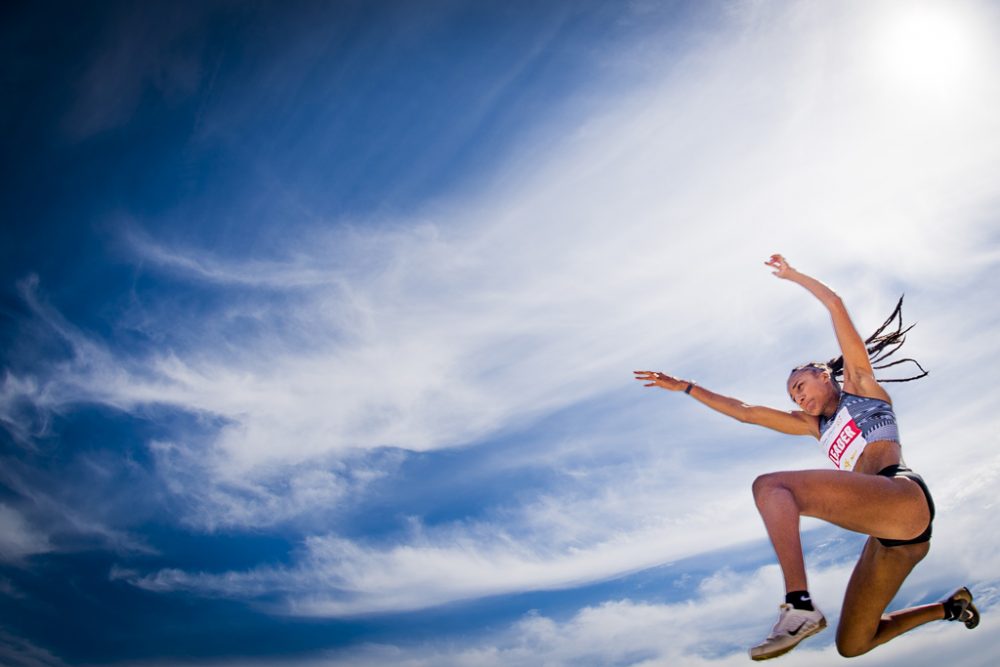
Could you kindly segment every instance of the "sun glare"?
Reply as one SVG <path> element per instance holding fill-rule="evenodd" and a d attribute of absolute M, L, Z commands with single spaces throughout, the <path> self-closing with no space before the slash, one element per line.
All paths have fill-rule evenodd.
<path fill-rule="evenodd" d="M 964 3 L 938 2 L 909 2 L 900 4 L 896 11 L 884 17 L 877 39 L 875 66 L 887 83 L 904 87 L 914 93 L 949 96 L 961 92 L 976 70 L 979 36 L 974 15 Z"/>

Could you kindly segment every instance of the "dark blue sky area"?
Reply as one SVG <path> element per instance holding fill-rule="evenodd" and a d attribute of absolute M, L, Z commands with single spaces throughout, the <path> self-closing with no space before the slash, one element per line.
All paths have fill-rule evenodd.
<path fill-rule="evenodd" d="M 168 241 L 180 240 L 237 254 L 254 253 L 306 222 L 405 209 L 455 187 L 478 173 L 595 71 L 602 43 L 614 38 L 616 7 L 603 3 L 303 2 L 295 3 L 177 3 L 18 4 L 6 6 L 3 33 L 7 97 L 0 113 L 5 126 L 3 207 L 5 214 L 4 293 L 8 295 L 13 280 L 37 272 L 51 297 L 76 322 L 95 315 L 92 295 L 113 293 L 121 282 L 142 281 L 124 268 L 114 246 L 122 224 L 136 225 Z"/>
<path fill-rule="evenodd" d="M 619 15 L 614 3 L 442 2 L 423 3 L 350 1 L 333 3 L 100 3 L 7 4 L 2 29 L 7 94 L 0 115 L 5 127 L 2 194 L 5 241 L 0 249 L 0 302 L 5 318 L 4 349 L 13 349 L 9 322 L 23 314 L 16 282 L 37 274 L 43 294 L 71 321 L 125 346 L 171 342 L 143 339 L 152 334 L 110 325 L 138 304 L 149 307 L 164 295 L 190 310 L 217 307 L 209 295 L 187 284 L 162 285 L 161 277 L 137 265 L 125 246 L 125 231 L 232 256 L 267 256 L 306 226 L 336 227 L 342 220 L 369 225 L 490 177 L 490 168 L 557 110 L 565 111 L 590 79 L 605 75 L 601 49 L 637 26 Z M 5 361 L 23 364 L 33 356 L 21 346 Z"/>

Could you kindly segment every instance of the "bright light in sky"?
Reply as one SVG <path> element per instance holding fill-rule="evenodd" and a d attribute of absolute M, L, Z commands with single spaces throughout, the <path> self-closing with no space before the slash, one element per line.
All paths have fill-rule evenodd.
<path fill-rule="evenodd" d="M 902 3 L 885 15 L 876 30 L 876 54 L 873 63 L 877 72 L 887 85 L 901 87 L 910 92 L 928 97 L 959 95 L 973 78 L 978 60 L 980 37 L 974 10 L 963 3 L 925 2 L 921 3 Z"/>

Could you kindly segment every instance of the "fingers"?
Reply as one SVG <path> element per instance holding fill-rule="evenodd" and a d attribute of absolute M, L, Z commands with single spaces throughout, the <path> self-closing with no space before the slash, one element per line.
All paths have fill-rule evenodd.
<path fill-rule="evenodd" d="M 772 274 L 778 277 L 784 278 L 789 270 L 790 268 L 785 258 L 781 254 L 772 254 L 768 261 L 765 262 L 766 265 L 775 269 Z"/>
<path fill-rule="evenodd" d="M 650 387 L 655 386 L 670 389 L 672 385 L 677 380 L 661 372 L 655 371 L 633 371 L 635 375 L 635 379 L 641 381 L 648 383 L 643 386 Z"/>

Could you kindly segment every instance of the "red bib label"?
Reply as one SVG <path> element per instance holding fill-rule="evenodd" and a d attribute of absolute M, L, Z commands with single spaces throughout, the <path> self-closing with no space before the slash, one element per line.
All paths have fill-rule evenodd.
<path fill-rule="evenodd" d="M 858 426 L 846 409 L 841 408 L 831 426 L 823 433 L 819 443 L 828 457 L 839 470 L 852 470 L 857 459 L 867 444 Z"/>

